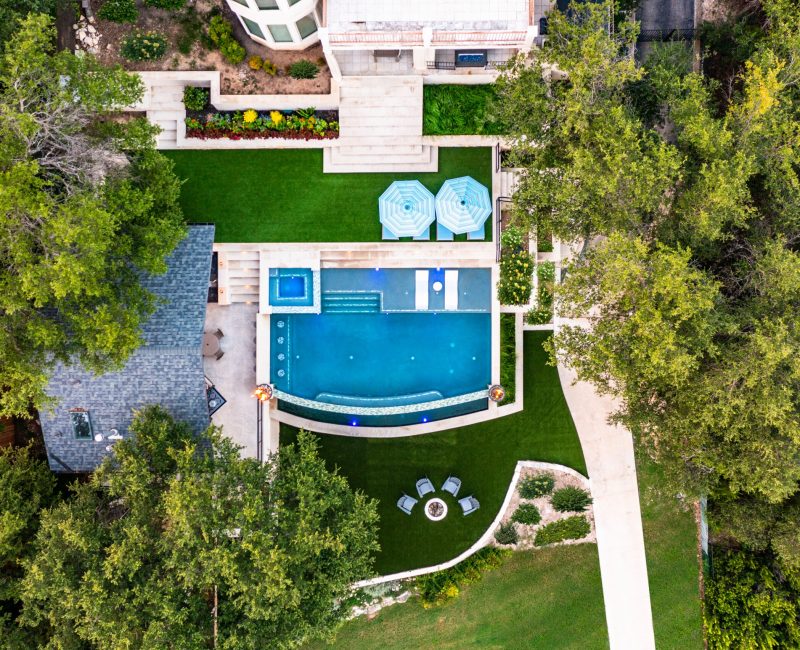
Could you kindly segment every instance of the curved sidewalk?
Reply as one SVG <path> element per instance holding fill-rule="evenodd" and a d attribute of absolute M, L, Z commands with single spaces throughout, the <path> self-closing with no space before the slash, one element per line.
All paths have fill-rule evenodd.
<path fill-rule="evenodd" d="M 614 650 L 651 650 L 655 646 L 642 524 L 632 438 L 625 428 L 608 423 L 608 417 L 615 408 L 611 398 L 599 395 L 588 382 L 574 383 L 576 376 L 573 370 L 559 366 L 558 370 L 563 392 L 579 435 L 592 488 L 596 532 L 610 648 Z"/>

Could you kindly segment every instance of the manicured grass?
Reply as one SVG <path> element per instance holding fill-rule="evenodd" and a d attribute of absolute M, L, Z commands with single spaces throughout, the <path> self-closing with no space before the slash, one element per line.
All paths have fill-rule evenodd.
<path fill-rule="evenodd" d="M 525 339 L 524 411 L 485 423 L 426 435 L 389 439 L 361 438 L 327 435 L 319 435 L 321 453 L 332 466 L 338 466 L 354 487 L 379 500 L 381 550 L 376 559 L 376 572 L 384 574 L 436 564 L 453 558 L 473 544 L 488 527 L 498 512 L 506 493 L 517 461 L 527 459 L 559 463 L 586 472 L 579 440 L 561 390 L 556 370 L 545 364 L 546 355 L 541 345 L 548 334 L 540 332 L 526 332 Z M 478 511 L 464 518 L 454 498 L 442 493 L 438 494 L 448 503 L 450 513 L 442 522 L 431 522 L 424 515 L 418 504 L 411 516 L 403 514 L 395 505 L 402 492 L 415 495 L 415 480 L 427 475 L 438 488 L 451 473 L 463 479 L 460 497 L 472 494 L 482 503 Z M 281 427 L 281 442 L 292 439 L 294 432 L 290 427 Z"/>
<path fill-rule="evenodd" d="M 467 134 L 488 135 L 500 135 L 508 131 L 502 125 L 491 118 L 492 104 L 496 97 L 494 85 L 424 85 L 423 124 L 423 133 L 427 135 L 463 135 Z"/>
<path fill-rule="evenodd" d="M 393 181 L 417 179 L 435 194 L 446 179 L 468 175 L 491 188 L 491 148 L 439 148 L 439 171 L 435 173 L 396 173 L 322 174 L 322 150 L 283 150 L 169 151 L 164 153 L 174 160 L 176 175 L 185 180 L 181 197 L 181 205 L 189 222 L 215 222 L 217 242 L 366 242 L 382 240 L 377 206 L 379 197 Z M 492 241 L 492 218 L 486 221 L 486 240 Z"/>
<path fill-rule="evenodd" d="M 665 650 L 682 650 L 699 649 L 703 647 L 701 614 L 699 595 L 699 568 L 697 556 L 697 532 L 693 513 L 680 507 L 675 498 L 659 492 L 660 479 L 659 470 L 650 463 L 639 462 L 638 474 L 652 608 L 657 648 Z"/>
<path fill-rule="evenodd" d="M 443 607 L 424 609 L 417 600 L 385 609 L 371 622 L 362 617 L 345 625 L 338 635 L 334 647 L 350 650 L 373 650 L 377 648 L 388 650 L 459 650 L 470 648 L 485 650 L 527 650 L 532 648 L 567 650 L 594 650 L 608 647 L 597 550 L 594 543 L 516 553 L 499 568 L 487 573 L 481 581 L 465 588 L 459 598 Z M 328 646 L 319 642 L 304 647 L 308 650 L 320 650 Z"/>

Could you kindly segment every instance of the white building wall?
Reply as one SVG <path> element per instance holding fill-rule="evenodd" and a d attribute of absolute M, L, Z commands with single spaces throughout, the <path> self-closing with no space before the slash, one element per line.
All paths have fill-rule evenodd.
<path fill-rule="evenodd" d="M 244 28 L 253 40 L 277 50 L 299 50 L 307 48 L 319 41 L 320 16 L 317 6 L 321 0 L 297 0 L 294 4 L 290 4 L 291 0 L 226 0 L 231 11 L 236 14 Z M 304 38 L 301 34 L 297 23 L 307 18 L 312 19 L 318 29 Z M 277 8 L 259 8 L 259 2 L 263 5 L 276 4 Z M 250 26 L 248 20 L 258 26 L 255 30 Z M 287 34 L 291 40 L 281 40 Z M 261 34 L 253 33 L 259 29 Z"/>

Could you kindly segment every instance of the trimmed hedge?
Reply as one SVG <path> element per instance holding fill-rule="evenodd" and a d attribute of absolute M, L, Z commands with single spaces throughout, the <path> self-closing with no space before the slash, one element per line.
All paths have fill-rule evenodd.
<path fill-rule="evenodd" d="M 575 515 L 565 519 L 559 520 L 543 526 L 537 533 L 534 542 L 535 546 L 543 546 L 573 539 L 581 539 L 587 536 L 591 529 L 589 521 L 582 515 Z"/>
<path fill-rule="evenodd" d="M 516 358 L 516 318 L 514 314 L 502 313 L 500 316 L 500 382 L 505 390 L 505 397 L 499 404 L 501 405 L 515 402 Z"/>

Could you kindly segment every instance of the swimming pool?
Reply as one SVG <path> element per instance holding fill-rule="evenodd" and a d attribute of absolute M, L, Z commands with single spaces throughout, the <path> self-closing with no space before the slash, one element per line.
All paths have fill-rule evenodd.
<path fill-rule="evenodd" d="M 403 402 L 422 402 L 451 397 L 485 389 L 490 382 L 491 362 L 491 321 L 489 313 L 323 313 L 319 314 L 287 314 L 274 317 L 271 369 L 273 385 L 280 390 L 304 398 L 328 403 L 359 406 L 397 405 Z"/>

